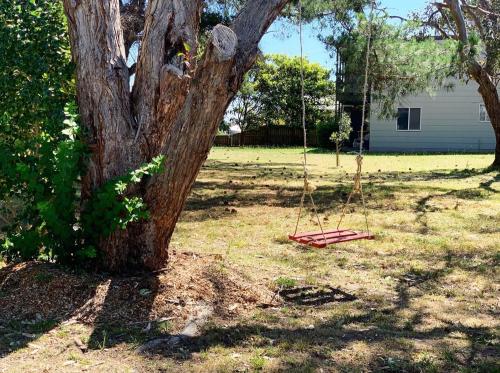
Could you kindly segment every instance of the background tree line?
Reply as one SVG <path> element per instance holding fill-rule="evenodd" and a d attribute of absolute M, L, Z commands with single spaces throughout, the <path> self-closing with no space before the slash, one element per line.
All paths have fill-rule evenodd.
<path fill-rule="evenodd" d="M 285 55 L 263 55 L 247 74 L 241 89 L 235 97 L 228 111 L 227 119 L 238 126 L 243 130 L 254 129 L 261 126 L 276 125 L 295 127 L 301 127 L 302 106 L 301 85 L 301 57 L 289 57 Z M 309 128 L 314 128 L 322 121 L 328 118 L 335 109 L 335 86 L 329 70 L 316 63 L 312 63 L 305 58 L 303 63 L 304 75 L 304 88 L 306 108 L 306 123 Z"/>

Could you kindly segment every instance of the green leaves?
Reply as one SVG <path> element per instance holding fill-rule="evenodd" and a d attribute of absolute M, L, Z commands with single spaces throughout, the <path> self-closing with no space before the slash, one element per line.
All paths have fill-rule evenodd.
<path fill-rule="evenodd" d="M 388 118 L 395 117 L 395 103 L 401 100 L 406 96 L 426 91 L 430 93 L 446 85 L 447 78 L 456 74 L 457 68 L 453 61 L 457 51 L 458 44 L 453 41 L 443 41 L 437 42 L 434 38 L 422 37 L 419 23 L 409 22 L 396 26 L 390 23 L 387 16 L 384 12 L 373 19 L 372 47 L 370 56 L 369 79 L 372 89 L 372 102 L 379 103 L 378 111 L 380 116 Z M 338 96 L 341 101 L 361 101 L 365 69 L 365 61 L 369 22 L 364 15 L 359 14 L 356 28 L 336 39 L 332 38 L 327 41 L 330 46 L 338 51 L 345 66 L 342 76 L 343 80 L 338 88 Z"/>
<path fill-rule="evenodd" d="M 72 102 L 66 104 L 64 109 L 65 119 L 63 123 L 65 127 L 61 133 L 66 136 L 71 140 L 75 140 L 77 135 L 79 134 L 79 126 L 77 121 L 78 117 L 76 104 Z"/>
<path fill-rule="evenodd" d="M 25 260 L 43 258 L 67 262 L 74 260 L 79 248 L 81 233 L 78 228 L 79 186 L 78 182 L 83 169 L 83 160 L 85 153 L 85 146 L 75 138 L 78 131 L 76 104 L 65 105 L 66 119 L 61 120 L 60 131 L 69 133 L 69 138 L 56 141 L 48 132 L 42 132 L 37 138 L 37 154 L 24 149 L 18 145 L 21 155 L 16 161 L 13 174 L 2 173 L 8 176 L 12 184 L 6 186 L 10 195 L 25 204 L 25 209 L 19 213 L 18 220 L 13 226 L 9 227 L 3 248 L 2 253 L 12 259 L 16 258 Z"/>
<path fill-rule="evenodd" d="M 352 131 L 352 125 L 350 116 L 346 113 L 342 113 L 340 116 L 335 118 L 335 130 L 331 134 L 329 139 L 333 142 L 340 144 L 345 141 L 348 140 Z"/>
<path fill-rule="evenodd" d="M 281 55 L 266 55 L 248 74 L 242 89 L 238 94 L 232 107 L 234 114 L 244 122 L 252 122 L 255 125 L 272 125 L 301 126 L 302 109 L 301 92 L 301 63 L 300 58 Z M 313 127 L 329 113 L 327 107 L 334 101 L 335 85 L 330 79 L 330 72 L 318 64 L 311 63 L 305 59 L 304 64 L 305 93 L 306 105 L 306 122 L 308 127 Z M 246 123 L 241 128 L 248 127 Z"/>
<path fill-rule="evenodd" d="M 146 206 L 142 198 L 135 195 L 133 187 L 143 181 L 145 177 L 149 177 L 159 173 L 163 170 L 164 156 L 158 156 L 149 163 L 142 166 L 138 169 L 130 172 L 124 176 L 107 183 L 94 193 L 93 197 L 85 207 L 82 216 L 83 233 L 87 245 L 98 246 L 99 240 L 108 236 L 118 229 L 126 229 L 129 224 L 148 218 L 149 214 Z"/>
<path fill-rule="evenodd" d="M 76 105 L 65 108 L 65 104 L 74 98 L 73 68 L 71 63 L 62 4 L 58 2 L 12 0 L 0 2 L 0 106 L 2 110 L 0 114 L 0 199 L 16 206 L 16 220 L 12 227 L 7 227 L 2 252 L 11 258 L 32 259 L 42 256 L 52 258 L 62 255 L 70 239 L 75 219 L 74 205 L 76 192 L 75 183 L 80 174 L 81 147 L 76 143 Z"/>

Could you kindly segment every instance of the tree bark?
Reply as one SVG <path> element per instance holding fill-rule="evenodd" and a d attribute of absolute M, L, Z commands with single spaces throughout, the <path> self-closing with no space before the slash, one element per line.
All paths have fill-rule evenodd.
<path fill-rule="evenodd" d="M 496 84 L 494 82 L 490 71 L 491 63 L 481 64 L 476 60 L 467 55 L 466 51 L 469 46 L 469 40 L 467 26 L 461 4 L 459 0 L 444 0 L 444 4 L 450 11 L 457 29 L 458 40 L 465 46 L 461 49 L 462 59 L 467 63 L 469 75 L 478 83 L 479 87 L 478 91 L 482 98 L 495 134 L 496 144 L 494 161 L 492 167 L 500 167 L 500 99 Z M 481 27 L 480 23 L 475 19 L 478 28 Z M 491 57 L 487 56 L 487 63 Z"/>
<path fill-rule="evenodd" d="M 500 168 L 500 123 L 496 123 L 495 130 L 496 141 L 495 156 L 494 163 L 493 161 L 492 167 L 497 168 L 497 169 Z"/>
<path fill-rule="evenodd" d="M 336 167 L 339 167 L 340 163 L 340 145 L 338 141 L 335 142 L 336 148 Z"/>
<path fill-rule="evenodd" d="M 492 126 L 495 134 L 496 144 L 494 161 L 492 166 L 497 168 L 500 167 L 500 97 L 496 86 L 489 75 L 482 69 L 476 68 L 471 71 L 471 74 L 479 85 L 478 91 L 482 98 Z"/>
<path fill-rule="evenodd" d="M 65 1 L 65 9 L 68 19 L 70 39 L 73 58 L 76 63 L 77 83 L 77 94 L 82 124 L 86 135 L 86 142 L 92 153 L 88 166 L 88 172 L 83 181 L 82 192 L 86 200 L 93 191 L 107 181 L 123 174 L 135 165 L 134 153 L 123 151 L 129 144 L 134 132 L 134 123 L 130 108 L 129 81 L 128 69 L 126 65 L 124 43 L 120 23 L 120 13 L 118 0 L 112 1 L 101 1 L 95 0 L 80 2 L 74 1 Z"/>
<path fill-rule="evenodd" d="M 107 181 L 124 174 L 160 154 L 165 156 L 165 172 L 146 181 L 132 191 L 143 197 L 150 211 L 150 219 L 132 224 L 127 229 L 103 238 L 100 247 L 105 268 L 114 272 L 135 269 L 155 270 L 164 266 L 168 258 L 168 245 L 189 193 L 201 167 L 207 157 L 219 125 L 230 102 L 241 85 L 244 75 L 255 61 L 258 54 L 258 43 L 272 22 L 290 0 L 248 0 L 230 28 L 219 24 L 213 29 L 202 58 L 197 61 L 198 37 L 202 0 L 180 1 L 149 0 L 146 11 L 140 56 L 136 68 L 136 81 L 131 94 L 129 84 L 129 72 L 125 62 L 126 51 L 120 19 L 120 0 L 64 0 L 70 33 L 73 57 L 77 67 L 77 86 L 81 120 L 87 134 L 86 140 L 93 153 L 83 187 L 84 200 Z"/>
<path fill-rule="evenodd" d="M 495 156 L 492 166 L 495 167 L 500 167 L 500 99 L 496 84 L 493 82 L 492 77 L 488 74 L 484 68 L 477 63 L 471 62 L 469 69 L 470 70 L 470 74 L 479 85 L 478 91 L 482 98 L 494 132 L 496 141 Z"/>

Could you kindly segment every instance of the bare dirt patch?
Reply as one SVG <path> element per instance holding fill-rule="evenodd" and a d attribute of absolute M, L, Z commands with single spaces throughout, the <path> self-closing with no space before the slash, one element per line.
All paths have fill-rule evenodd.
<path fill-rule="evenodd" d="M 214 311 L 214 316 L 225 318 L 243 313 L 272 298 L 272 294 L 268 289 L 249 283 L 238 274 L 237 270 L 227 266 L 216 256 L 173 252 L 168 268 L 158 274 L 130 277 L 114 277 L 101 274 L 78 273 L 45 263 L 34 262 L 8 266 L 0 270 L 0 322 L 50 320 L 55 323 L 68 322 L 119 324 L 144 323 L 166 319 L 176 326 L 181 327 L 192 314 L 197 305 L 201 303 L 209 305 Z"/>

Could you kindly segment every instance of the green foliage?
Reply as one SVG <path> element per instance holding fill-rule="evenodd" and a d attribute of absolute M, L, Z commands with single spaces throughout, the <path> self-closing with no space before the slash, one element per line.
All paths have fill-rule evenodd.
<path fill-rule="evenodd" d="M 94 192 L 92 198 L 85 207 L 83 214 L 82 221 L 83 229 L 86 235 L 87 249 L 95 250 L 101 238 L 106 237 L 118 229 L 125 229 L 129 224 L 149 217 L 147 209 L 142 198 L 126 193 L 131 187 L 138 184 L 147 176 L 151 176 L 161 172 L 164 158 L 163 155 L 155 158 L 149 163 L 142 166 L 138 169 L 130 172 L 123 176 L 108 182 L 98 190 Z"/>
<path fill-rule="evenodd" d="M 414 22 L 405 22 L 398 26 L 394 26 L 388 22 L 388 16 L 384 13 L 374 16 L 372 28 L 372 42 L 370 58 L 369 81 L 372 88 L 372 102 L 376 101 L 380 105 L 378 109 L 381 117 L 389 118 L 395 115 L 395 103 L 403 100 L 406 96 L 426 91 L 432 94 L 439 88 L 451 88 L 447 82 L 447 78 L 456 74 L 457 70 L 453 62 L 456 55 L 458 44 L 451 40 L 436 42 L 434 38 L 423 37 L 419 32 L 420 25 Z M 327 41 L 328 45 L 339 52 L 345 65 L 344 78 L 343 84 L 338 87 L 340 99 L 350 99 L 361 100 L 363 83 L 366 64 L 359 62 L 365 60 L 368 36 L 369 23 L 365 16 L 361 14 L 358 19 L 357 26 L 337 39 L 331 38 Z"/>
<path fill-rule="evenodd" d="M 11 257 L 33 258 L 39 256 L 39 247 L 49 240 L 45 232 L 48 226 L 55 226 L 54 236 L 66 236 L 59 225 L 61 216 L 71 212 L 69 191 L 73 187 L 67 185 L 74 174 L 72 170 L 76 161 L 71 155 L 81 146 L 62 131 L 72 131 L 64 122 L 65 114 L 68 121 L 75 118 L 68 113 L 76 110 L 73 106 L 65 108 L 65 103 L 72 100 L 74 91 L 73 68 L 70 59 L 69 43 L 66 37 L 66 27 L 62 6 L 59 2 L 50 2 L 13 0 L 0 2 L 0 106 L 2 110 L 0 117 L 0 198 L 3 203 L 24 206 L 17 210 L 14 225 L 8 228 L 8 233 L 2 245 L 2 251 L 7 251 Z M 53 207 L 60 202 L 60 208 Z M 61 193 L 56 198 L 54 193 Z"/>
<path fill-rule="evenodd" d="M 454 61 L 455 66 L 459 69 L 459 75 L 466 80 L 472 78 L 470 66 L 478 63 L 497 83 L 500 78 L 500 39 L 498 36 L 500 33 L 500 17 L 494 15 L 500 14 L 500 1 L 496 0 L 486 2 L 475 0 L 470 0 L 466 7 L 463 3 L 461 8 L 468 34 L 468 38 L 466 42 L 460 42 L 457 51 Z M 454 39 L 456 34 L 458 34 L 458 29 L 455 22 L 449 22 L 455 19 L 447 7 L 440 7 L 438 12 L 436 4 L 429 4 L 422 12 L 414 14 L 415 22 L 422 24 L 422 33 L 433 35 L 438 30 L 440 37 L 446 39 Z"/>
<path fill-rule="evenodd" d="M 348 139 L 352 130 L 351 120 L 348 114 L 344 113 L 338 117 L 337 115 L 327 118 L 319 123 L 317 127 L 317 131 L 318 143 L 320 147 L 325 148 L 332 148 L 338 140 L 339 144 Z"/>
<path fill-rule="evenodd" d="M 338 0 L 334 1 L 328 0 L 302 0 L 302 16 L 304 22 L 316 22 L 324 28 L 328 28 L 332 33 L 332 35 L 337 35 L 354 27 L 356 15 L 362 12 L 365 6 L 369 5 L 370 0 Z M 290 11 L 286 14 L 293 20 L 297 20 L 297 0 L 290 5 Z"/>
<path fill-rule="evenodd" d="M 279 277 L 279 278 L 275 280 L 276 285 L 281 288 L 283 289 L 292 288 L 296 286 L 297 285 L 297 281 L 291 278 L 285 277 Z"/>
<path fill-rule="evenodd" d="M 80 174 L 83 168 L 81 164 L 85 154 L 83 145 L 77 140 L 68 139 L 59 143 L 58 149 L 51 160 L 53 167 L 53 173 L 50 182 L 50 192 L 36 196 L 37 189 L 43 189 L 33 177 L 37 176 L 24 167 L 19 167 L 21 177 L 25 179 L 27 184 L 33 186 L 33 199 L 35 206 L 24 215 L 29 218 L 25 224 L 18 223 L 10 228 L 0 250 L 3 255 L 11 260 L 47 259 L 69 264 L 77 262 L 84 262 L 96 258 L 99 240 L 108 236 L 118 229 L 124 229 L 131 223 L 148 218 L 148 211 L 142 199 L 129 192 L 130 187 L 139 183 L 147 176 L 151 176 L 162 171 L 163 156 L 156 157 L 149 163 L 121 177 L 107 183 L 95 192 L 83 211 L 79 209 Z M 75 123 L 72 119 L 67 119 L 66 133 L 72 133 Z"/>
<path fill-rule="evenodd" d="M 257 69 L 252 69 L 247 74 L 243 83 L 235 97 L 228 111 L 232 119 L 233 124 L 238 125 L 243 131 L 258 128 L 261 124 L 262 119 L 260 115 L 260 106 L 259 93 L 257 89 L 256 77 Z M 225 123 L 225 127 L 221 126 L 221 130 L 229 130 L 229 125 Z"/>
<path fill-rule="evenodd" d="M 282 125 L 298 127 L 302 126 L 301 76 L 301 59 L 297 57 L 290 57 L 283 55 L 268 55 L 263 57 L 247 75 L 246 80 L 232 107 L 243 128 L 267 125 Z M 325 117 L 329 114 L 329 107 L 333 105 L 335 90 L 335 85 L 330 79 L 330 72 L 318 64 L 310 62 L 304 58 L 304 70 L 306 114 L 306 123 L 308 127 L 313 128 Z"/>
<path fill-rule="evenodd" d="M 282 55 L 269 55 L 257 64 L 257 72 L 255 80 L 256 87 L 259 97 L 261 118 L 268 124 L 276 125 L 301 126 L 302 109 L 301 92 L 301 59 L 297 57 L 289 57 Z M 327 107 L 333 102 L 334 90 L 334 84 L 330 79 L 330 74 L 328 70 L 315 63 L 311 63 L 304 58 L 303 68 L 304 72 L 304 91 L 306 107 L 306 125 L 313 128 L 328 112 Z"/>
<path fill-rule="evenodd" d="M 263 370 L 265 366 L 266 361 L 263 356 L 261 356 L 257 354 L 255 354 L 255 355 L 251 357 L 249 361 L 251 365 L 253 370 L 257 372 Z"/>
<path fill-rule="evenodd" d="M 318 142 L 319 147 L 324 148 L 330 148 L 334 145 L 330 140 L 331 133 L 338 129 L 336 122 L 333 117 L 320 122 L 317 127 L 317 132 L 316 130 Z"/>
<path fill-rule="evenodd" d="M 85 149 L 82 143 L 77 140 L 78 130 L 76 111 L 76 105 L 66 105 L 65 111 L 66 117 L 60 142 L 51 140 L 48 134 L 39 138 L 40 145 L 38 157 L 29 162 L 18 159 L 13 159 L 12 167 L 14 171 L 10 182 L 12 187 L 18 187 L 17 196 L 12 189 L 11 194 L 24 202 L 24 210 L 19 212 L 18 220 L 13 226 L 9 228 L 3 244 L 3 252 L 9 258 L 32 259 L 39 258 L 56 259 L 65 261 L 76 252 L 74 235 L 78 205 L 79 186 L 78 182 L 82 168 L 82 163 Z"/>
<path fill-rule="evenodd" d="M 160 171 L 160 158 L 102 187 L 82 211 L 80 201 L 81 179 L 85 171 L 86 149 L 80 139 L 77 107 L 73 103 L 75 88 L 64 14 L 61 2 L 44 2 L 37 0 L 12 0 L 0 2 L 0 124 L 0 200 L 2 204 L 15 206 L 15 216 L 10 226 L 4 227 L 4 234 L 1 238 L 0 254 L 8 260 L 20 260 L 41 259 L 71 264 L 88 261 L 98 256 L 96 247 L 99 239 L 117 229 L 124 229 L 128 224 L 147 217 L 147 211 L 142 200 L 129 191 L 128 187 L 139 183 L 145 177 Z M 189 54 L 189 45 L 185 49 Z"/>
<path fill-rule="evenodd" d="M 352 131 L 352 125 L 350 116 L 346 113 L 342 113 L 340 116 L 335 118 L 336 128 L 330 135 L 330 141 L 331 141 L 340 145 L 345 141 L 348 140 Z"/>
<path fill-rule="evenodd" d="M 11 0 L 0 2 L 0 106 L 2 110 L 0 117 L 0 142 L 16 155 L 28 149 L 34 150 L 40 142 L 39 136 L 45 136 L 54 141 L 60 134 L 60 128 L 64 115 L 63 109 L 66 102 L 72 100 L 74 91 L 73 68 L 70 59 L 69 43 L 66 36 L 66 26 L 61 3 L 57 2 Z"/>

